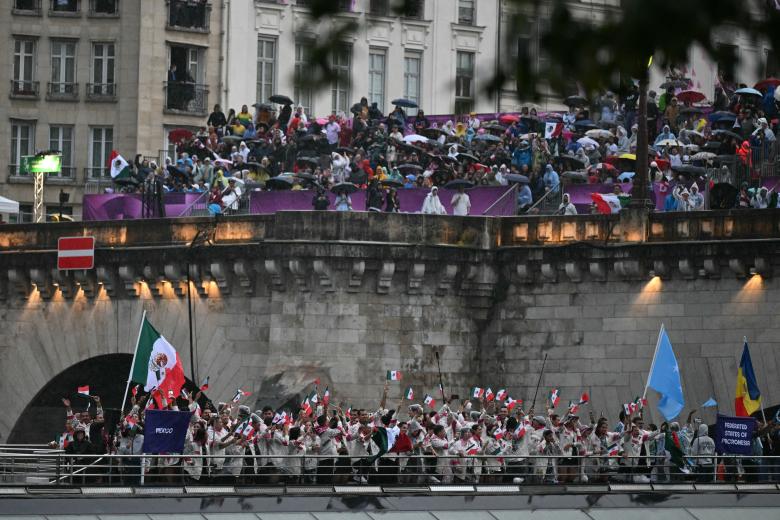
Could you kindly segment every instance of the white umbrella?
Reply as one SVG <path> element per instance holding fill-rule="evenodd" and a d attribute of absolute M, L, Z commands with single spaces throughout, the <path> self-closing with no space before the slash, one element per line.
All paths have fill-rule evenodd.
<path fill-rule="evenodd" d="M 700 161 L 704 160 L 704 161 L 708 160 L 713 159 L 718 156 L 714 153 L 708 152 L 699 152 L 691 157 L 692 160 Z"/>
<path fill-rule="evenodd" d="M 583 137 L 579 139 L 578 139 L 577 143 L 584 147 L 592 146 L 594 147 L 598 147 L 599 143 L 589 137 Z"/>
<path fill-rule="evenodd" d="M 654 146 L 666 147 L 681 146 L 681 143 L 675 139 L 666 139 L 656 143 L 656 145 Z"/>
<path fill-rule="evenodd" d="M 604 138 L 608 138 L 613 137 L 613 134 L 607 130 L 603 129 L 591 129 L 593 130 L 588 130 L 585 134 L 587 137 L 595 139 Z"/>
<path fill-rule="evenodd" d="M 428 142 L 429 139 L 423 136 L 416 134 L 410 134 L 412 135 L 405 136 L 403 139 L 404 142 L 411 144 L 419 142 Z"/>
<path fill-rule="evenodd" d="M 16 214 L 19 213 L 19 203 L 10 199 L 0 196 L 0 213 Z"/>

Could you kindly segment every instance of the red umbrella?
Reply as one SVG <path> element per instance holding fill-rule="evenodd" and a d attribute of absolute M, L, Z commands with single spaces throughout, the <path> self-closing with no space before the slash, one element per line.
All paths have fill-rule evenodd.
<path fill-rule="evenodd" d="M 767 78 L 759 82 L 755 85 L 755 89 L 763 91 L 771 87 L 778 87 L 780 84 L 780 79 L 772 77 L 771 78 Z"/>
<path fill-rule="evenodd" d="M 499 122 L 503 124 L 511 124 L 511 123 L 519 121 L 519 116 L 511 114 L 506 114 L 499 117 Z"/>
<path fill-rule="evenodd" d="M 176 143 L 189 140 L 193 138 L 194 134 L 190 130 L 183 128 L 177 128 L 169 132 L 168 137 L 169 142 Z"/>
<path fill-rule="evenodd" d="M 702 101 L 706 99 L 706 97 L 703 93 L 693 90 L 687 90 L 683 91 L 676 95 L 679 101 L 686 103 L 694 103 Z"/>

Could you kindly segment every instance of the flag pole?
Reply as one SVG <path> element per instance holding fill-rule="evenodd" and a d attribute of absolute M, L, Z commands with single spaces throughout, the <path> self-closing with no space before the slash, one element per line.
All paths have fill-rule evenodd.
<path fill-rule="evenodd" d="M 136 358 L 138 349 L 140 342 L 140 337 L 144 321 L 145 321 L 146 310 L 144 309 L 142 314 L 142 318 L 139 327 L 139 331 L 130 369 L 122 403 L 121 410 L 121 416 L 124 416 L 124 412 L 126 400 L 129 389 L 132 379 L 132 373 Z"/>
<path fill-rule="evenodd" d="M 650 379 L 651 375 L 652 375 L 657 356 L 657 354 L 660 344 L 663 332 L 665 331 L 665 326 L 662 322 L 661 330 L 660 328 L 657 343 L 654 352 L 653 358 L 651 364 L 650 370 L 648 374 L 646 384 L 642 398 L 645 399 L 649 387 Z"/>
<path fill-rule="evenodd" d="M 548 355 L 546 352 L 545 355 L 543 359 L 543 362 L 540 373 L 537 383 L 535 392 L 534 397 L 532 403 L 532 409 L 535 409 L 535 405 L 541 381 L 543 376 L 546 363 L 546 360 Z"/>
<path fill-rule="evenodd" d="M 767 424 L 767 420 L 765 414 L 764 406 L 763 403 L 763 399 L 761 402 L 761 411 L 762 419 L 764 423 L 765 427 Z M 768 435 L 767 438 L 769 442 L 770 449 L 773 449 L 773 445 L 772 440 L 770 435 Z M 748 344 L 747 337 L 743 335 L 743 345 L 747 345 Z"/>

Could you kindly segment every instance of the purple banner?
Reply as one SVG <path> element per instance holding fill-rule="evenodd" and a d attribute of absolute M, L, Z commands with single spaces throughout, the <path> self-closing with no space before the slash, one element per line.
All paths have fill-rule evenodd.
<path fill-rule="evenodd" d="M 566 185 L 563 189 L 564 192 L 569 194 L 570 201 L 577 209 L 578 213 L 589 213 L 592 202 L 591 193 L 613 193 L 615 185 L 620 186 L 622 193 L 630 193 L 633 187 L 630 183 L 609 184 L 599 183 L 593 184 L 574 184 Z"/>
<path fill-rule="evenodd" d="M 139 219 L 142 217 L 142 199 L 140 194 L 89 194 L 84 196 L 83 201 L 82 220 L 87 221 L 114 220 Z M 169 193 L 164 196 L 165 213 L 167 217 L 175 217 L 180 216 L 182 212 L 202 195 L 199 193 Z"/>
<path fill-rule="evenodd" d="M 312 202 L 315 195 L 314 190 L 302 190 L 298 191 L 255 191 L 250 194 L 250 214 L 267 214 L 282 211 L 300 211 L 313 210 Z M 470 214 L 476 216 L 481 215 L 498 201 L 511 188 L 504 186 L 480 186 L 467 191 L 470 198 L 471 208 Z M 406 213 L 419 213 L 422 207 L 423 201 L 430 190 L 419 188 L 399 189 L 398 193 L 400 204 L 400 211 Z M 495 206 L 486 214 L 492 216 L 514 216 L 516 207 L 511 195 L 507 195 L 503 201 Z M 366 191 L 359 191 L 350 195 L 353 211 L 365 211 L 366 197 Z M 456 191 L 439 189 L 439 197 L 448 214 L 452 214 L 451 200 Z M 334 204 L 336 196 L 332 193 L 328 193 L 331 204 L 329 210 L 335 211 Z"/>

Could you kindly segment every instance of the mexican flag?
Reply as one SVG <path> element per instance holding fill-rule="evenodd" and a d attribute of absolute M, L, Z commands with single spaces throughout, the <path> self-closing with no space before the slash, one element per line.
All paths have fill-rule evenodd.
<path fill-rule="evenodd" d="M 619 213 L 622 208 L 620 199 L 617 195 L 611 194 L 592 193 L 591 197 L 597 209 L 600 214 L 612 214 Z"/>
<path fill-rule="evenodd" d="M 132 171 L 127 161 L 116 151 L 112 150 L 110 157 L 108 166 L 111 178 L 116 180 L 130 177 Z"/>
<path fill-rule="evenodd" d="M 387 380 L 390 381 L 400 381 L 402 376 L 401 372 L 399 371 L 387 371 Z"/>
<path fill-rule="evenodd" d="M 505 400 L 508 394 L 506 390 L 504 389 L 499 389 L 495 396 L 496 400 L 501 401 Z"/>
<path fill-rule="evenodd" d="M 560 399 L 559 394 L 559 390 L 556 388 L 551 391 L 550 395 L 549 400 L 550 403 L 552 408 L 555 408 L 558 404 Z"/>
<path fill-rule="evenodd" d="M 471 391 L 471 397 L 475 399 L 478 399 L 482 397 L 484 393 L 483 389 L 478 387 L 474 387 Z"/>
<path fill-rule="evenodd" d="M 326 388 L 322 397 L 322 401 L 324 406 L 328 406 L 330 399 L 330 394 L 329 389 L 326 385 Z"/>
<path fill-rule="evenodd" d="M 405 395 L 405 399 L 410 401 L 414 399 L 414 392 L 412 387 L 410 386 L 407 390 Z"/>
<path fill-rule="evenodd" d="M 426 394 L 424 400 L 424 404 L 430 407 L 430 408 L 434 408 L 435 406 L 435 399 L 431 396 Z"/>
<path fill-rule="evenodd" d="M 143 384 L 145 391 L 149 392 L 157 388 L 163 395 L 179 395 L 181 389 L 185 382 L 185 377 L 180 358 L 172 345 L 154 329 L 144 314 L 131 370 L 131 381 Z"/>
<path fill-rule="evenodd" d="M 79 386 L 77 389 L 78 394 L 88 397 L 89 397 L 90 393 L 89 392 L 89 386 Z"/>
<path fill-rule="evenodd" d="M 485 391 L 485 399 L 489 402 L 494 400 L 495 396 L 491 388 L 487 388 Z"/>

